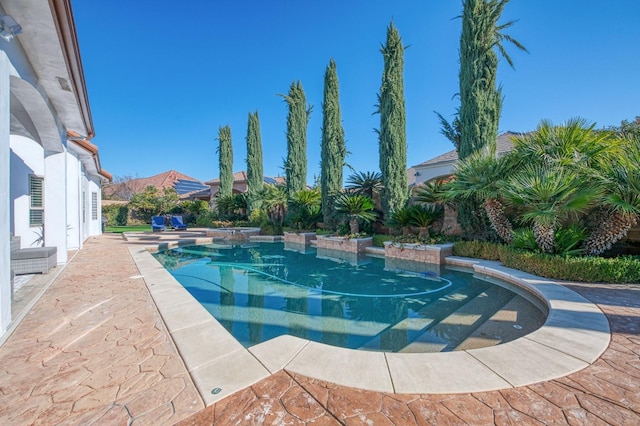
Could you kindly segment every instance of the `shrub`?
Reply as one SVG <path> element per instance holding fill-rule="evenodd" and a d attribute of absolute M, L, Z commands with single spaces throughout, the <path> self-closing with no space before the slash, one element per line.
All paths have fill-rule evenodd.
<path fill-rule="evenodd" d="M 624 256 L 613 258 L 591 257 L 582 256 L 576 257 L 553 255 L 516 249 L 505 245 L 480 241 L 459 241 L 454 244 L 453 254 L 457 256 L 471 257 L 490 260 L 496 260 L 502 262 L 505 266 L 544 277 L 561 280 L 587 282 L 626 283 L 640 283 L 640 256 Z"/>
<path fill-rule="evenodd" d="M 107 218 L 106 226 L 125 226 L 128 224 L 129 210 L 128 206 L 124 205 L 109 205 L 107 206 L 103 206 L 102 211 L 102 215 Z"/>
<path fill-rule="evenodd" d="M 212 227 L 215 220 L 216 221 L 217 220 L 217 216 L 216 212 L 211 211 L 207 211 L 198 215 L 195 220 L 196 225 L 199 227 Z"/>

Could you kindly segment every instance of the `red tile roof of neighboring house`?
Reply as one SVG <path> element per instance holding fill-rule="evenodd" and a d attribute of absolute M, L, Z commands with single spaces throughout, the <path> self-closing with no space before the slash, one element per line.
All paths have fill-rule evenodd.
<path fill-rule="evenodd" d="M 110 196 L 116 193 L 121 186 L 126 184 L 129 190 L 133 193 L 143 192 L 148 186 L 152 186 L 162 191 L 166 188 L 173 188 L 175 184 L 179 179 L 199 182 L 198 180 L 182 173 L 172 170 L 171 170 L 146 178 L 136 178 L 128 181 L 107 186 L 104 187 L 103 191 L 106 196 Z"/>

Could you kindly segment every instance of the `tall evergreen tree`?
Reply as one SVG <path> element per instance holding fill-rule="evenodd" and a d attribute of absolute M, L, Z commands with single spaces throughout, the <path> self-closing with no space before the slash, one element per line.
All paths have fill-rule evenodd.
<path fill-rule="evenodd" d="M 320 180 L 322 203 L 323 222 L 326 228 L 334 229 L 335 225 L 333 203 L 335 196 L 342 190 L 343 169 L 346 153 L 346 149 L 339 102 L 339 85 L 335 62 L 332 58 L 326 69 L 324 80 L 323 117 L 321 152 L 321 176 Z"/>
<path fill-rule="evenodd" d="M 281 95 L 288 105 L 289 110 L 287 120 L 287 157 L 285 164 L 287 194 L 290 199 L 295 193 L 306 188 L 307 160 L 306 154 L 307 142 L 307 128 L 312 106 L 307 107 L 305 95 L 301 82 L 297 82 L 292 82 L 288 95 Z"/>
<path fill-rule="evenodd" d="M 220 197 L 228 196 L 232 194 L 233 184 L 233 156 L 231 136 L 231 128 L 227 125 L 223 127 L 220 127 L 218 137 L 219 145 L 217 151 L 219 155 L 220 188 L 218 195 Z"/>
<path fill-rule="evenodd" d="M 259 207 L 259 194 L 263 187 L 263 162 L 262 147 L 260 127 L 258 112 L 253 113 L 249 113 L 247 136 L 247 167 L 248 201 L 248 214 L 250 214 Z"/>
<path fill-rule="evenodd" d="M 398 31 L 391 21 L 388 28 L 386 44 L 380 49 L 384 59 L 384 68 L 381 87 L 378 97 L 378 111 L 380 115 L 379 144 L 380 167 L 384 189 L 382 195 L 382 205 L 385 215 L 404 207 L 408 199 L 408 183 L 406 171 L 406 120 L 403 75 L 404 57 L 404 48 Z"/>
<path fill-rule="evenodd" d="M 501 31 L 513 25 L 514 20 L 501 25 L 497 23 L 508 0 L 463 0 L 462 27 L 459 55 L 460 66 L 459 79 L 459 90 L 461 104 L 458 113 L 459 122 L 450 127 L 457 127 L 459 142 L 457 147 L 459 158 L 463 160 L 482 148 L 496 143 L 502 104 L 501 88 L 496 85 L 498 58 L 497 49 L 513 68 L 513 62 L 502 45 L 503 40 L 509 41 L 521 50 L 527 51 L 521 44 Z M 461 225 L 466 231 L 475 234 L 477 238 L 489 230 L 488 223 L 479 212 L 479 206 L 470 200 L 458 204 L 458 219 Z"/>
<path fill-rule="evenodd" d="M 496 141 L 502 101 L 501 88 L 496 85 L 498 58 L 497 49 L 513 68 L 513 63 L 502 44 L 503 40 L 509 41 L 521 50 L 527 51 L 519 42 L 501 31 L 513 25 L 514 20 L 501 25 L 497 23 L 508 0 L 463 0 L 462 29 L 459 54 L 460 67 L 459 78 L 461 107 L 459 111 L 460 131 L 459 158 L 463 159 L 479 149 Z"/>

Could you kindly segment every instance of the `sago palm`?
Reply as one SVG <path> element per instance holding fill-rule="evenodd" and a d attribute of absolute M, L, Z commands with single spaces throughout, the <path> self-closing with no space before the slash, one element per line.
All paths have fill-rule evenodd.
<path fill-rule="evenodd" d="M 346 188 L 357 194 L 367 196 L 373 200 L 373 193 L 379 193 L 382 189 L 382 176 L 380 172 L 356 172 L 347 177 L 346 184 L 347 182 Z"/>
<path fill-rule="evenodd" d="M 419 233 L 419 237 L 424 239 L 429 238 L 429 227 L 437 220 L 443 216 L 443 207 L 431 205 L 426 207 L 416 206 L 412 212 L 411 221 L 410 223 L 420 229 Z"/>
<path fill-rule="evenodd" d="M 334 205 L 336 212 L 347 219 L 350 227 L 350 234 L 359 234 L 359 221 L 370 222 L 376 220 L 376 214 L 374 211 L 374 204 L 371 198 L 363 195 L 343 193 L 336 198 Z"/>

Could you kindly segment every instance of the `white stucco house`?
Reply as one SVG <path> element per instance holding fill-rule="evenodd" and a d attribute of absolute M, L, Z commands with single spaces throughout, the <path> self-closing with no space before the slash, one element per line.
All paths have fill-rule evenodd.
<path fill-rule="evenodd" d="M 6 332 L 11 320 L 11 306 L 10 241 L 12 236 L 20 237 L 20 249 L 42 245 L 57 248 L 57 264 L 65 264 L 68 259 L 68 251 L 80 249 L 87 238 L 101 233 L 101 184 L 112 179 L 111 175 L 102 169 L 96 146 L 90 142 L 94 132 L 70 0 L 0 0 L 0 336 Z"/>
<path fill-rule="evenodd" d="M 407 170 L 409 184 L 413 186 L 419 186 L 434 179 L 445 178 L 453 174 L 455 165 L 458 160 L 458 155 L 455 149 L 411 167 Z M 499 135 L 497 139 L 496 149 L 496 153 L 499 157 L 512 150 L 513 146 L 512 139 L 523 135 L 519 133 L 508 131 Z"/>

